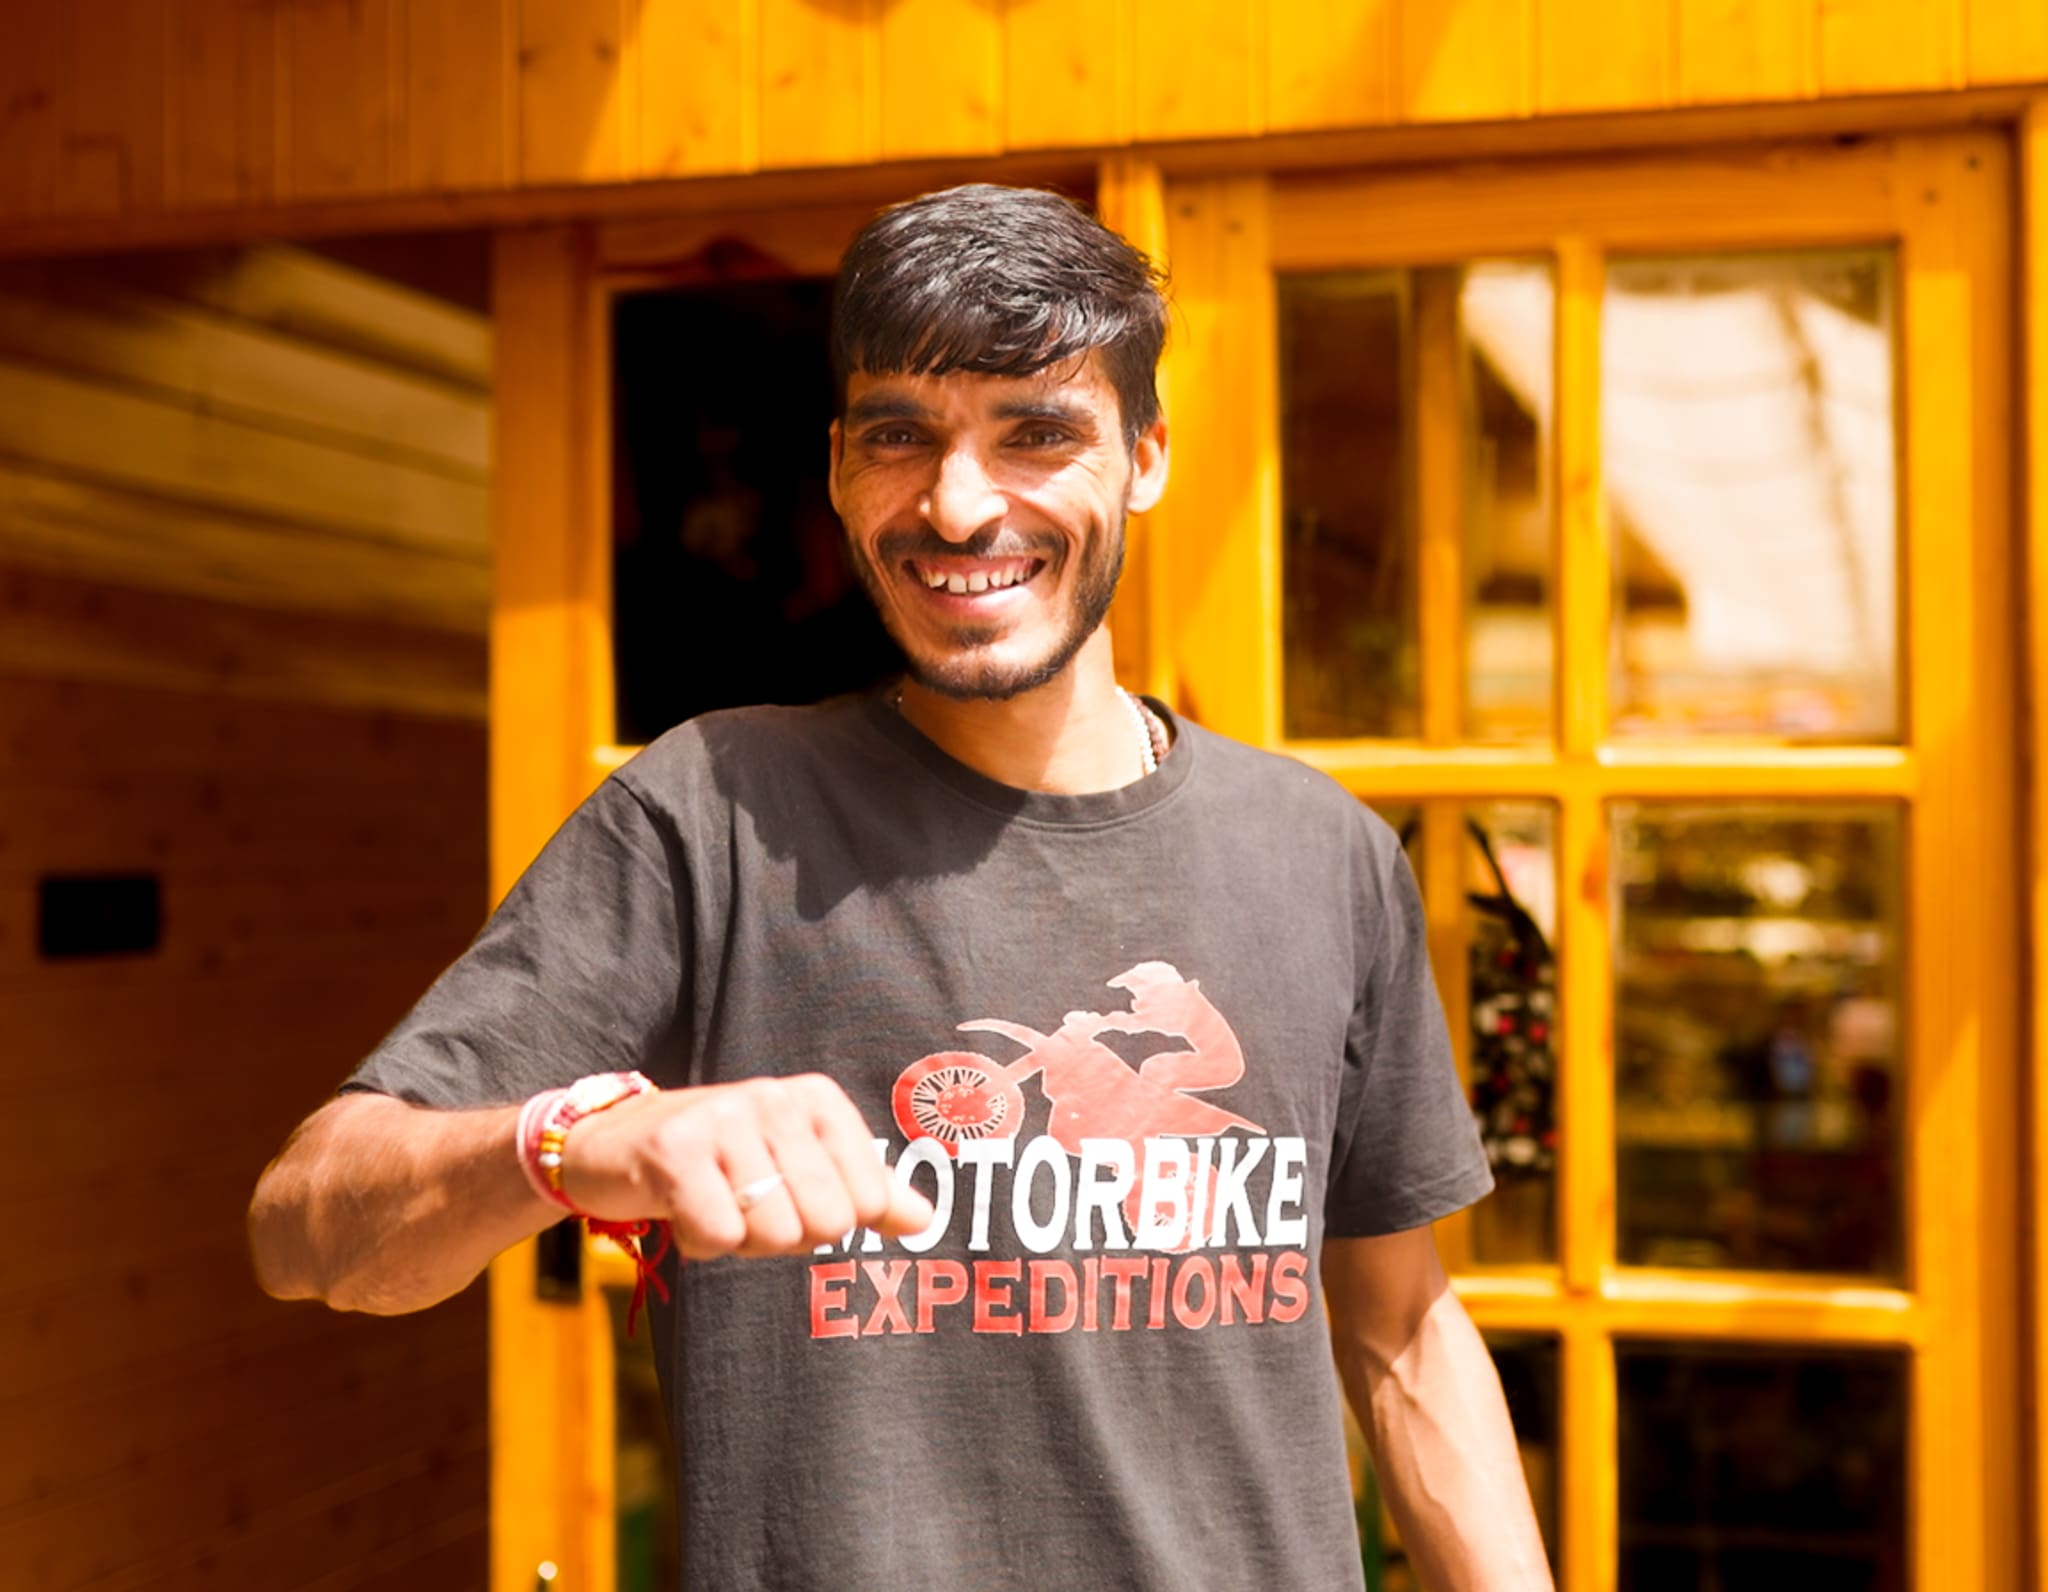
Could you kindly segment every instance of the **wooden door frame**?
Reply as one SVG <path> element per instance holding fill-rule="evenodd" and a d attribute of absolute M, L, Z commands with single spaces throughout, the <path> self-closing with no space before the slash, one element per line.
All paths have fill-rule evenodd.
<path fill-rule="evenodd" d="M 1613 1340 L 1623 1334 L 1897 1346 L 1910 1353 L 1909 1552 L 1918 1586 L 2019 1584 L 2022 1422 L 2005 1390 L 2019 1385 L 2019 1041 L 2017 904 L 2010 863 L 2018 836 L 2011 448 L 2012 148 L 2006 136 L 1979 131 L 1879 139 L 1861 145 L 1691 152 L 1468 169 L 1174 180 L 1167 185 L 1168 240 L 1187 332 L 1168 392 L 1176 439 L 1172 630 L 1159 638 L 1187 701 L 1213 728 L 1302 757 L 1373 800 L 1545 797 L 1559 804 L 1564 1034 L 1560 1265 L 1544 1274 L 1466 1272 L 1458 1288 L 1482 1326 L 1555 1333 L 1564 1350 L 1564 1583 L 1591 1592 L 1613 1587 L 1618 1519 Z M 1905 740 L 1899 746 L 1646 749 L 1605 743 L 1609 570 L 1595 418 L 1603 254 L 1818 246 L 1898 242 L 1903 535 Z M 1822 1279 L 1697 1276 L 1616 1266 L 1605 804 L 1623 798 L 1823 798 L 1907 802 L 1907 1287 Z M 1411 743 L 1288 743 L 1280 733 L 1278 410 L 1272 273 L 1549 256 L 1557 282 L 1556 748 L 1459 747 L 1425 703 L 1423 738 Z M 1456 545 L 1421 549 L 1426 584 L 1455 598 L 1462 588 L 1432 564 L 1461 558 Z M 1972 531 L 1963 557 L 1934 530 L 1961 514 Z M 1456 849 L 1425 846 L 1425 866 L 1458 862 Z M 1432 896 L 1463 889 L 1456 876 L 1429 881 Z"/>

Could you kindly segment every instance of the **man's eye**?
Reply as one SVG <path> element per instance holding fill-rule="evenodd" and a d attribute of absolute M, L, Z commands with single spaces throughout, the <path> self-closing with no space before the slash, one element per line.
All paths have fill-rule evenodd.
<path fill-rule="evenodd" d="M 1037 427 L 1021 432 L 1017 440 L 1021 445 L 1030 448 L 1045 449 L 1065 446 L 1071 439 L 1069 433 L 1058 427 Z"/>
<path fill-rule="evenodd" d="M 866 440 L 870 446 L 883 448 L 913 446 L 922 440 L 916 431 L 907 427 L 889 427 L 868 433 Z"/>

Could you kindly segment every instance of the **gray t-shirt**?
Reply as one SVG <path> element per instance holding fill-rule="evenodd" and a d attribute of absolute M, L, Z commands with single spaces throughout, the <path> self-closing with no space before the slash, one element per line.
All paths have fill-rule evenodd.
<path fill-rule="evenodd" d="M 608 779 L 557 833 L 482 932 L 347 1084 L 445 1108 L 514 1101 L 590 1072 L 638 1067 L 665 1087 L 822 1070 L 842 1083 L 878 1139 L 877 1154 L 936 1201 L 933 1228 L 900 1241 L 857 1232 L 808 1256 L 669 1265 L 674 1302 L 651 1321 L 678 1452 L 685 1585 L 691 1588 L 1339 1588 L 1362 1583 L 1317 1261 L 1323 1237 L 1379 1235 L 1428 1223 L 1484 1195 L 1492 1179 L 1453 1070 L 1412 873 L 1387 826 L 1322 774 L 1183 723 L 1158 773 L 1112 793 L 1060 796 L 1011 790 L 948 758 L 876 694 L 816 707 L 714 713 L 673 730 Z"/>

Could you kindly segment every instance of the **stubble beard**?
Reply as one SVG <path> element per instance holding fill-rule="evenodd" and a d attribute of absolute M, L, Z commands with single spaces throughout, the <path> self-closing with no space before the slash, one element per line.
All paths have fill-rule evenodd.
<path fill-rule="evenodd" d="M 1083 560 L 1072 595 L 1070 621 L 1051 648 L 1037 661 L 1008 662 L 987 656 L 986 651 L 1003 635 L 1003 627 L 992 625 L 959 626 L 951 630 L 949 651 L 937 657 L 921 652 L 909 642 L 887 600 L 888 575 L 849 537 L 849 558 L 883 623 L 907 660 L 909 677 L 921 687 L 956 701 L 1004 701 L 1039 688 L 1059 677 L 1106 618 L 1120 580 L 1126 552 L 1125 509 L 1120 505 L 1112 530 L 1092 539 L 1079 556 Z M 890 570 L 916 554 L 913 546 L 892 555 L 889 538 L 883 538 L 882 556 Z M 971 542 L 944 549 L 949 552 L 991 557 Z M 1043 576 L 1058 575 L 1050 560 Z"/>

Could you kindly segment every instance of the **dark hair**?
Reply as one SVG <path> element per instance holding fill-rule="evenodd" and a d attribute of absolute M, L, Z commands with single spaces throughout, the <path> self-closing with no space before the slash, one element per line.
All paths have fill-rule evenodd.
<path fill-rule="evenodd" d="M 840 410 L 851 373 L 940 375 L 961 372 L 1023 377 L 1097 349 L 1118 399 L 1127 448 L 1159 417 L 1155 375 L 1168 324 L 1162 272 L 1148 257 L 1066 198 L 1044 190 L 971 183 L 920 197 L 883 210 L 862 229 L 842 260 L 832 303 L 832 352 Z"/>

